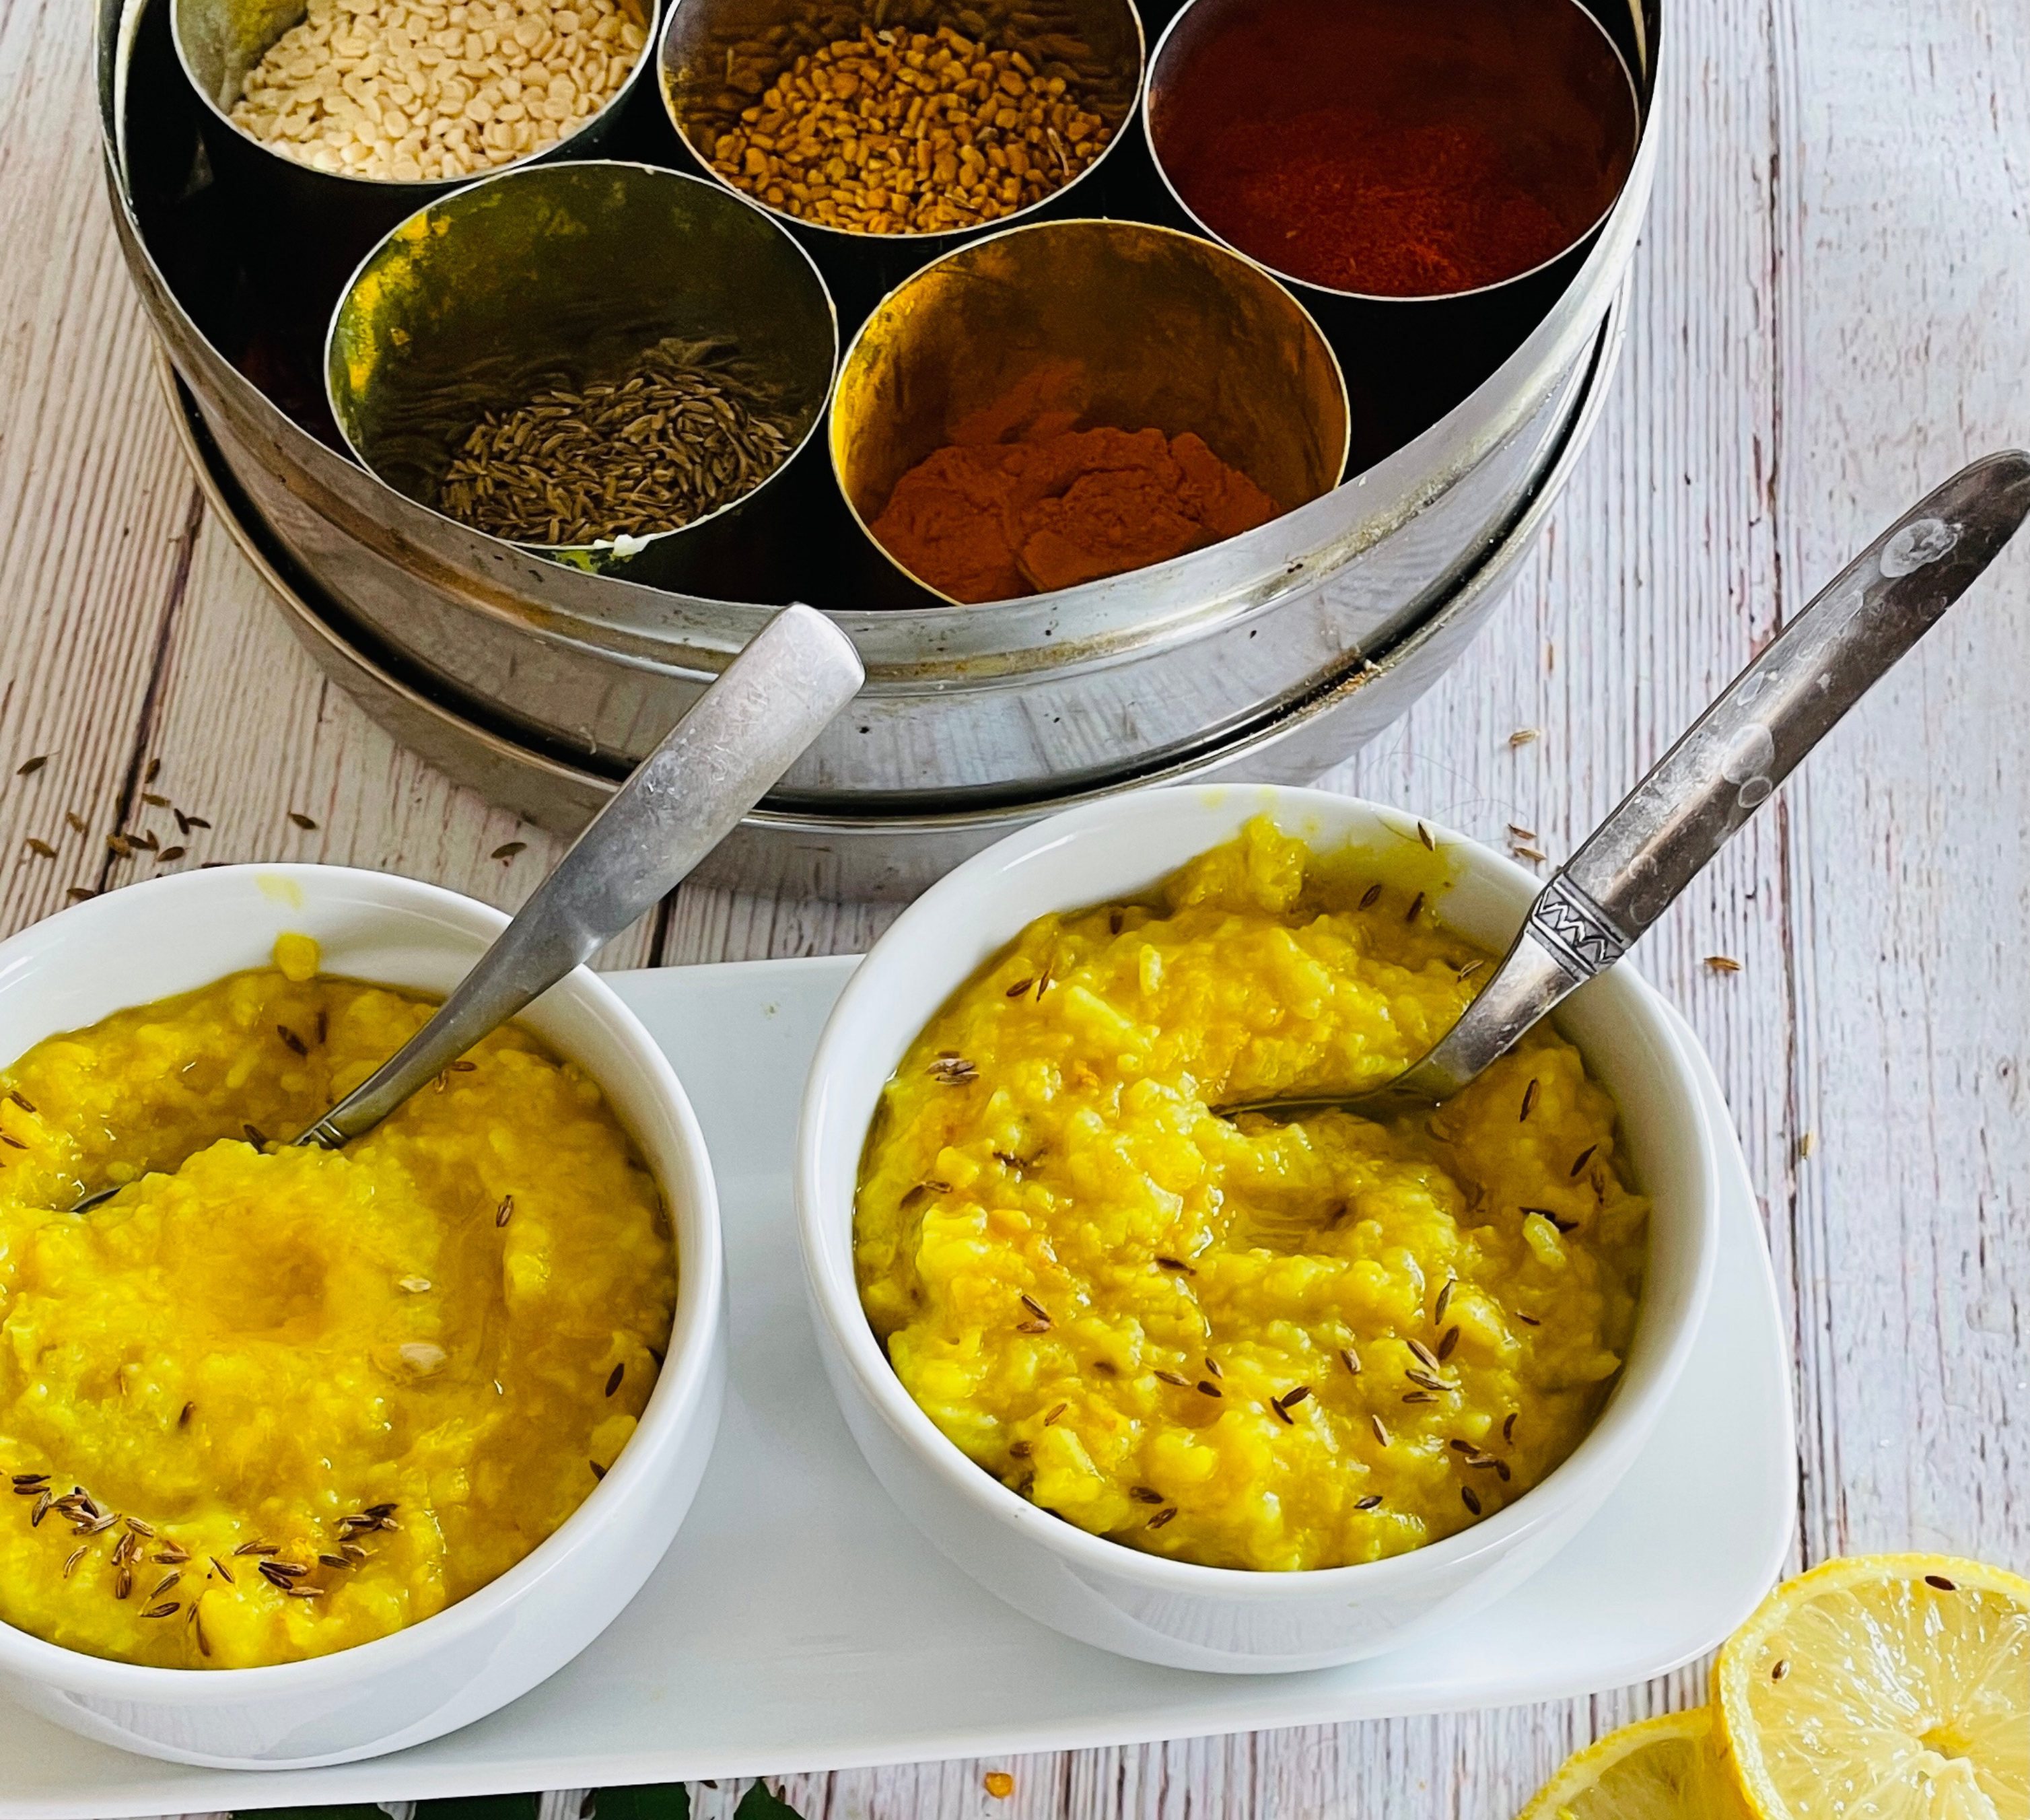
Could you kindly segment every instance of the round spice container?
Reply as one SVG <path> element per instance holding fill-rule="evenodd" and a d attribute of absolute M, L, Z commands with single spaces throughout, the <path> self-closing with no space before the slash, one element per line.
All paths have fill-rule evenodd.
<path fill-rule="evenodd" d="M 173 30 L 182 66 L 214 117 L 241 141 L 297 166 L 344 181 L 426 190 L 450 185 L 575 144 L 608 117 L 638 79 L 656 27 L 655 0 L 173 0 Z"/>
<path fill-rule="evenodd" d="M 882 302 L 848 349 L 834 403 L 830 445 L 838 487 L 874 544 L 935 599 L 965 605 L 1079 587 L 1206 548 L 1319 497 L 1338 483 L 1349 442 L 1344 378 L 1328 343 L 1299 303 L 1258 266 L 1209 242 L 1166 228 L 1112 220 L 1033 223 L 972 243 L 931 264 Z"/>
<path fill-rule="evenodd" d="M 788 526 L 759 522 L 756 507 L 775 500 L 823 414 L 836 364 L 837 326 L 826 288 L 805 252 L 759 209 L 701 180 L 640 165 L 591 161 L 532 166 L 477 183 L 409 217 L 370 254 L 340 300 L 325 349 L 326 389 L 333 414 L 355 459 L 396 491 L 464 525 L 575 566 L 708 592 L 715 575 L 765 588 Z"/>
<path fill-rule="evenodd" d="M 679 136 L 712 176 L 797 225 L 835 282 L 857 287 L 868 304 L 944 245 L 1033 212 L 1080 184 L 1124 137 L 1141 87 L 1145 41 L 1132 0 L 983 0 L 976 6 L 921 0 L 672 0 L 664 31 L 659 68 L 665 104 Z"/>
<path fill-rule="evenodd" d="M 1639 97 L 1615 42 L 1578 0 L 1450 0 L 1441 9 L 1413 0 L 1190 0 L 1166 31 L 1150 63 L 1143 124 L 1155 164 L 1180 204 L 1206 230 L 1289 280 L 1344 297 L 1397 300 L 1463 297 L 1505 285 L 1548 267 L 1593 235 L 1615 202 L 1631 169 L 1640 127 Z"/>

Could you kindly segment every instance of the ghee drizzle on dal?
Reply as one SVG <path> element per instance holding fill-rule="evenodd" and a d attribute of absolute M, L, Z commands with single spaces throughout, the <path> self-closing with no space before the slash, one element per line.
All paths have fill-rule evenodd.
<path fill-rule="evenodd" d="M 626 1443 L 655 1383 L 674 1306 L 677 1261 L 660 1194 L 592 1080 L 514 1025 L 486 1038 L 445 1076 L 343 1153 L 258 1146 L 306 1127 L 408 1037 L 433 1007 L 394 990 L 318 977 L 315 944 L 285 935 L 272 969 L 255 970 L 42 1042 L 0 1076 L 0 1457 L 14 1496 L 0 1506 L 0 1621 L 80 1652 L 162 1667 L 248 1666 L 325 1654 L 415 1624 L 499 1577 L 568 1517 Z M 89 1215 L 66 1212 L 82 1184 L 130 1184 Z"/>
<path fill-rule="evenodd" d="M 864 1157 L 855 1228 L 862 1302 L 905 1387 L 947 1436 L 980 1465 L 1065 1521 L 1135 1547 L 1213 1566 L 1292 1569 L 1347 1565 L 1400 1553 L 1459 1530 L 1520 1495 L 1568 1454 L 1591 1424 L 1633 1330 L 1649 1209 L 1616 1168 L 1614 1106 L 1569 1043 L 1545 1027 L 1441 1110 L 1385 1128 L 1341 1115 L 1241 1130 L 1211 1117 L 1207 1104 L 1311 1086 L 1380 1084 L 1429 1047 L 1470 1000 L 1478 953 L 1432 924 L 1423 893 L 1378 887 L 1351 855 L 1322 859 L 1264 819 L 1181 870 L 1151 901 L 1039 919 L 957 994 L 923 1031 L 886 1090 Z M 1404 882 L 1433 871 L 1417 848 Z"/>

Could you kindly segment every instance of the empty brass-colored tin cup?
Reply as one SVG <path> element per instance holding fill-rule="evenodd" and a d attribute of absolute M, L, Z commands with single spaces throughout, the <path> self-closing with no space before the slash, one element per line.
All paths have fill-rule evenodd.
<path fill-rule="evenodd" d="M 1188 0 L 1164 32 L 1148 64 L 1143 126 L 1157 169 L 1177 203 L 1201 228 L 1316 297 L 1396 302 L 1450 300 L 1499 290 L 1555 266 L 1593 236 L 1618 199 L 1632 168 L 1641 128 L 1640 97 L 1615 41 L 1579 0 Z"/>
<path fill-rule="evenodd" d="M 954 440 L 980 440 L 982 424 L 1005 423 L 1004 440 L 1028 434 L 1039 425 L 1194 434 L 1288 513 L 1336 486 L 1348 450 L 1349 417 L 1344 377 L 1328 342 L 1297 299 L 1257 266 L 1210 242 L 1166 228 L 1117 221 L 1073 221 L 1036 223 L 977 240 L 931 265 L 887 297 L 861 329 L 842 363 L 830 427 L 832 464 L 841 489 L 868 537 L 903 475 Z"/>
<path fill-rule="evenodd" d="M 532 166 L 478 182 L 409 217 L 366 258 L 334 314 L 325 356 L 330 409 L 352 453 L 370 472 L 418 504 L 439 510 L 442 482 L 469 433 L 488 411 L 512 411 L 540 391 L 617 380 L 648 347 L 667 337 L 725 348 L 729 372 L 790 415 L 790 453 L 737 499 L 673 530 L 587 544 L 517 544 L 575 566 L 704 592 L 738 583 L 766 588 L 771 558 L 794 528 L 757 522 L 757 507 L 779 496 L 823 414 L 835 367 L 838 331 L 828 294 L 806 254 L 764 214 L 722 189 L 679 173 L 639 165 L 597 162 Z"/>
<path fill-rule="evenodd" d="M 1105 122 L 1112 136 L 1098 156 L 1041 197 L 988 221 L 945 228 L 883 233 L 833 224 L 754 195 L 810 247 L 850 325 L 927 259 L 976 236 L 1039 215 L 1073 213 L 1067 199 L 1106 165 L 1129 135 L 1143 80 L 1146 44 L 1134 0 L 667 0 L 658 70 L 665 107 L 680 139 L 707 175 L 745 195 L 714 165 L 714 149 L 783 69 L 835 42 L 859 39 L 864 31 L 932 35 L 947 27 L 979 45 L 1020 53 L 1041 78 L 1057 77 L 1075 86 L 1084 106 Z M 1064 154 L 1045 144 L 1024 147 L 1043 169 Z M 841 181 L 856 182 L 861 169 L 841 146 Z M 931 194 L 935 166 L 908 179 Z"/>

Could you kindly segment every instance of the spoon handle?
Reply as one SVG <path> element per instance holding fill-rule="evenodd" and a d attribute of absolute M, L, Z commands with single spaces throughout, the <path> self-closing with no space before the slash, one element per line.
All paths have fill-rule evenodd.
<path fill-rule="evenodd" d="M 1817 594 L 1701 715 L 1545 886 L 1508 956 L 1457 1025 L 1413 1071 L 1417 1086 L 1442 1098 L 1478 1073 L 1570 992 L 1619 959 L 1833 726 L 1915 643 L 1982 573 L 2030 512 L 2030 454 L 2004 451 L 1976 462 L 1914 506 Z"/>
<path fill-rule="evenodd" d="M 373 1126 L 471 1047 L 653 907 L 734 827 L 858 690 L 864 674 L 852 642 L 818 611 L 791 605 L 767 623 L 626 782 L 430 1020 L 392 1057 L 296 1142 L 336 1148 Z"/>

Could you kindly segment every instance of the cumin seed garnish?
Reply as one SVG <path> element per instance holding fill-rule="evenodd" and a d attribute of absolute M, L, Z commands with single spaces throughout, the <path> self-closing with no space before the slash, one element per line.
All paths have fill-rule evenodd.
<path fill-rule="evenodd" d="M 1925 1584 L 1939 1591 L 1949 1592 L 1957 1592 L 1957 1583 L 1945 1576 L 1932 1573 L 1924 1576 Z"/>
<path fill-rule="evenodd" d="M 1031 1320 L 1018 1323 L 1014 1330 L 1019 1333 L 1034 1335 L 1046 1333 L 1050 1331 L 1051 1324 L 1047 1320 Z"/>
<path fill-rule="evenodd" d="M 213 827 L 213 823 L 209 820 L 199 815 L 191 814 L 184 818 L 191 827 L 210 830 Z"/>
<path fill-rule="evenodd" d="M 53 1495 L 46 1489 L 41 1495 L 31 1515 L 31 1528 L 38 1528 L 43 1517 L 53 1505 Z"/>
<path fill-rule="evenodd" d="M 1459 1326 L 1454 1325 L 1446 1330 L 1437 1350 L 1437 1355 L 1441 1363 L 1448 1358 L 1459 1340 L 1461 1330 Z"/>
<path fill-rule="evenodd" d="M 50 755 L 46 753 L 32 756 L 17 767 L 15 775 L 24 778 L 33 775 L 46 765 Z"/>
<path fill-rule="evenodd" d="M 1518 1310 L 1515 1317 L 1524 1324 L 1534 1328 L 1540 1326 L 1541 1323 L 1536 1318 Z"/>
<path fill-rule="evenodd" d="M 1438 1367 L 1439 1361 L 1435 1354 L 1420 1339 L 1411 1338 L 1406 1343 L 1409 1349 L 1427 1369 L 1434 1370 Z"/>
<path fill-rule="evenodd" d="M 162 760 L 158 756 L 150 759 L 145 769 L 143 780 L 143 785 L 152 784 L 159 775 L 162 767 Z"/>
<path fill-rule="evenodd" d="M 73 1524 L 73 1534 L 89 1536 L 101 1533 L 118 1521 L 118 1514 L 109 1512 L 83 1518 Z"/>
<path fill-rule="evenodd" d="M 1125 912 L 1117 907 L 1109 912 L 1109 923 L 1110 934 L 1117 935 L 1121 933 L 1125 924 Z"/>
<path fill-rule="evenodd" d="M 603 1480 L 607 1473 L 607 1469 L 602 1466 L 596 1462 L 588 1462 L 589 1465 L 597 1480 Z"/>
<path fill-rule="evenodd" d="M 1189 1387 L 1189 1380 L 1177 1373 L 1165 1370 L 1157 1370 L 1153 1374 L 1158 1380 L 1178 1387 Z"/>
<path fill-rule="evenodd" d="M 89 1551 L 88 1546 L 80 1546 L 72 1553 L 65 1563 L 61 1571 L 61 1577 L 68 1580 L 79 1563 Z"/>
<path fill-rule="evenodd" d="M 57 858 L 57 849 L 47 842 L 35 837 L 25 837 L 24 844 L 28 850 L 38 856 L 50 860 Z"/>
<path fill-rule="evenodd" d="M 1033 1444 L 1027 1439 L 1018 1439 L 1010 1444 L 1009 1450 L 1011 1457 L 1018 1459 L 1026 1459 L 1031 1457 L 1033 1452 Z"/>
<path fill-rule="evenodd" d="M 1383 1500 L 1378 1495 L 1369 1495 L 1356 1501 L 1353 1507 L 1358 1511 L 1369 1511 L 1378 1507 Z"/>
<path fill-rule="evenodd" d="M 1280 1398 L 1271 1398 L 1269 1406 L 1277 1417 L 1286 1425 L 1294 1425 L 1292 1420 Z"/>
<path fill-rule="evenodd" d="M 1518 1121 L 1527 1120 L 1538 1092 L 1539 1082 L 1537 1078 L 1532 1077 L 1522 1097 Z"/>
<path fill-rule="evenodd" d="M 9 1134 L 0 1132 L 0 1142 L 3 1142 L 10 1148 L 25 1150 L 28 1147 L 25 1142 Z"/>
<path fill-rule="evenodd" d="M 288 812 L 288 819 L 299 829 L 307 831 L 318 831 L 318 823 L 307 815 L 294 810 Z"/>
<path fill-rule="evenodd" d="M 1038 1320 L 1048 1323 L 1050 1318 L 1047 1309 L 1033 1296 L 1025 1292 L 1020 1294 L 1020 1300 L 1032 1313 Z"/>
<path fill-rule="evenodd" d="M 1404 919 L 1407 923 L 1415 923 L 1426 901 L 1426 893 L 1419 891 L 1415 896 Z"/>
<path fill-rule="evenodd" d="M 1340 1357 L 1351 1375 L 1360 1375 L 1362 1369 L 1361 1362 L 1355 1350 L 1350 1346 L 1340 1350 Z"/>
<path fill-rule="evenodd" d="M 1456 970 L 1456 977 L 1461 981 L 1465 980 L 1488 964 L 1485 958 L 1475 958 L 1469 960 Z"/>
<path fill-rule="evenodd" d="M 279 1554 L 279 1547 L 255 1540 L 235 1547 L 232 1551 L 234 1557 L 252 1556 L 271 1556 Z"/>
<path fill-rule="evenodd" d="M 1312 1391 L 1309 1385 L 1299 1384 L 1285 1394 L 1279 1401 L 1285 1409 L 1296 1406 L 1311 1396 Z"/>
<path fill-rule="evenodd" d="M 1513 1432 L 1519 1412 L 1511 1411 L 1506 1417 L 1503 1424 L 1502 1433 L 1504 1443 L 1512 1443 Z"/>
<path fill-rule="evenodd" d="M 47 1484 L 50 1476 L 47 1473 L 38 1473 L 17 1474 L 12 1476 L 11 1481 L 18 1495 L 29 1495 L 29 1491 Z"/>
<path fill-rule="evenodd" d="M 1413 1369 L 1407 1371 L 1404 1375 L 1409 1381 L 1422 1388 L 1435 1392 L 1446 1391 L 1454 1387 L 1439 1377 L 1431 1373 Z"/>
<path fill-rule="evenodd" d="M 964 1084 L 978 1079 L 977 1069 L 972 1063 L 954 1054 L 941 1056 L 931 1063 L 928 1071 L 933 1078 L 944 1084 Z"/>
<path fill-rule="evenodd" d="M 340 1554 L 349 1564 L 357 1565 L 370 1558 L 369 1551 L 355 1542 L 348 1540 L 340 1543 Z"/>
<path fill-rule="evenodd" d="M 514 1198 L 511 1193 L 504 1196 L 496 1209 L 495 1223 L 496 1228 L 504 1228 L 510 1222 L 514 1209 Z"/>
<path fill-rule="evenodd" d="M 1482 1514 L 1482 1505 L 1478 1495 L 1470 1487 L 1461 1486 L 1460 1495 L 1463 1502 L 1471 1514 L 1477 1517 Z"/>
<path fill-rule="evenodd" d="M 1435 852 L 1435 841 L 1427 826 L 1419 819 L 1416 824 L 1418 838 L 1427 850 Z"/>
<path fill-rule="evenodd" d="M 223 1560 L 214 1554 L 209 1557 L 211 1564 L 227 1584 L 236 1585 L 236 1581 L 233 1574 Z"/>
<path fill-rule="evenodd" d="M 158 1532 L 154 1527 L 143 1521 L 129 1516 L 125 1519 L 126 1528 L 143 1538 L 154 1539 Z"/>
<path fill-rule="evenodd" d="M 36 1112 L 36 1107 L 17 1088 L 9 1088 L 6 1097 L 23 1110 L 32 1116 Z"/>
<path fill-rule="evenodd" d="M 99 894 L 96 890 L 87 887 L 73 886 L 67 888 L 65 895 L 68 901 L 72 902 L 81 902 L 95 897 Z"/>
<path fill-rule="evenodd" d="M 1597 1144 L 1587 1146 L 1575 1160 L 1568 1172 L 1568 1179 L 1576 1179 L 1595 1155 L 1597 1147 Z"/>
<path fill-rule="evenodd" d="M 1704 964 L 1710 971 L 1720 974 L 1733 974 L 1742 971 L 1742 964 L 1733 957 L 1722 954 L 1713 954 L 1705 957 Z"/>
<path fill-rule="evenodd" d="M 1790 1670 L 1787 1658 L 1779 1658 L 1773 1665 L 1770 1672 L 1772 1681 L 1779 1681 L 1786 1677 Z"/>
<path fill-rule="evenodd" d="M 1432 1318 L 1434 1324 L 1443 1321 L 1456 1285 L 1456 1280 L 1448 1277 L 1441 1289 L 1435 1301 Z"/>
<path fill-rule="evenodd" d="M 114 1592 L 117 1599 L 124 1601 L 131 1595 L 133 1584 L 133 1577 L 131 1567 L 124 1564 L 118 1569 L 115 1579 Z"/>
<path fill-rule="evenodd" d="M 1151 1530 L 1162 1528 L 1174 1518 L 1177 1514 L 1177 1507 L 1170 1506 L 1159 1511 L 1150 1519 L 1146 1527 Z"/>
<path fill-rule="evenodd" d="M 1152 1488 L 1138 1485 L 1130 1488 L 1129 1495 L 1133 1499 L 1151 1505 L 1162 1505 L 1165 1501 L 1164 1495 Z"/>
<path fill-rule="evenodd" d="M 291 1585 L 281 1588 L 285 1595 L 302 1599 L 314 1599 L 323 1596 L 325 1589 L 320 1587 Z"/>
<path fill-rule="evenodd" d="M 1034 976 L 1027 976 L 1007 989 L 1005 996 L 1010 999 L 1020 998 L 1026 995 L 1035 983 Z"/>
<path fill-rule="evenodd" d="M 121 1536 L 116 1543 L 111 1558 L 115 1565 L 123 1565 L 136 1558 L 139 1553 L 140 1540 L 139 1536 L 129 1532 Z"/>
<path fill-rule="evenodd" d="M 321 1046 L 325 1042 L 328 1032 L 328 1012 L 321 1007 L 317 1012 L 314 1026 L 316 1042 Z"/>
<path fill-rule="evenodd" d="M 1218 1386 L 1209 1380 L 1201 1380 L 1193 1387 L 1200 1394 L 1217 1398 L 1223 1396 L 1223 1392 Z"/>
<path fill-rule="evenodd" d="M 330 1569 L 342 1570 L 348 1569 L 352 1564 L 342 1554 L 321 1552 L 316 1558 L 318 1563 Z"/>
<path fill-rule="evenodd" d="M 1358 908 L 1363 911 L 1370 908 L 1380 899 L 1383 887 L 1378 881 L 1370 885 L 1359 901 Z"/>
<path fill-rule="evenodd" d="M 170 1572 L 165 1575 L 147 1596 L 152 1600 L 158 1599 L 180 1582 L 181 1577 L 180 1571 L 173 1569 Z"/>
<path fill-rule="evenodd" d="M 170 1601 L 145 1610 L 140 1614 L 146 1618 L 159 1618 L 173 1615 L 181 1608 L 180 1602 Z"/>
<path fill-rule="evenodd" d="M 1536 741 L 1542 737 L 1541 729 L 1530 726 L 1517 729 L 1509 736 L 1508 743 L 1512 748 L 1517 748 Z"/>
<path fill-rule="evenodd" d="M 1400 1399 L 1405 1404 L 1419 1404 L 1435 1402 L 1437 1399 L 1437 1395 L 1427 1390 L 1418 1390 L 1405 1394 Z"/>
<path fill-rule="evenodd" d="M 1385 1447 L 1391 1444 L 1389 1435 L 1378 1414 L 1370 1413 L 1370 1421 L 1372 1431 L 1378 1444 Z"/>
<path fill-rule="evenodd" d="M 504 843 L 493 849 L 489 857 L 496 860 L 503 861 L 511 860 L 526 849 L 526 842 L 515 839 Z"/>
<path fill-rule="evenodd" d="M 1208 1354 L 1205 1358 L 1204 1362 L 1209 1375 L 1216 1380 L 1223 1378 L 1223 1370 L 1215 1358 Z"/>
<path fill-rule="evenodd" d="M 185 857 L 188 849 L 181 845 L 173 845 L 160 850 L 155 856 L 158 864 L 169 864 Z"/>
<path fill-rule="evenodd" d="M 303 1039 L 285 1025 L 278 1023 L 276 1027 L 278 1034 L 288 1049 L 298 1057 L 307 1057 L 307 1046 Z"/>
<path fill-rule="evenodd" d="M 617 1392 L 624 1378 L 625 1369 L 625 1361 L 615 1364 L 605 1384 L 604 1395 L 610 1398 Z"/>
<path fill-rule="evenodd" d="M 1192 1275 L 1196 1275 L 1195 1268 L 1187 1262 L 1174 1257 L 1158 1254 L 1154 1260 L 1160 1268 L 1166 1270 Z"/>
<path fill-rule="evenodd" d="M 258 1149 L 264 1147 L 268 1140 L 265 1134 L 257 1127 L 249 1122 L 243 1122 L 243 1131 L 247 1142 Z"/>

